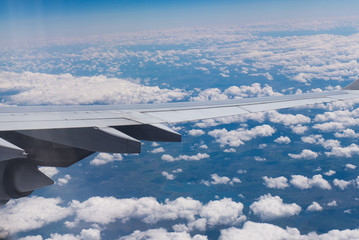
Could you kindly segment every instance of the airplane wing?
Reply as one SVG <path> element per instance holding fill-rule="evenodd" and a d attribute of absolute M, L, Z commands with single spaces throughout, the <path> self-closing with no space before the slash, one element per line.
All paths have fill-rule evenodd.
<path fill-rule="evenodd" d="M 33 190 L 53 184 L 52 180 L 38 170 L 37 166 L 67 167 L 96 152 L 123 153 L 139 153 L 141 149 L 141 140 L 148 141 L 157 141 L 180 142 L 182 136 L 163 124 L 198 120 L 286 108 L 328 102 L 359 98 L 359 80 L 338 91 L 276 96 L 259 98 L 237 99 L 217 101 L 153 104 L 82 106 L 36 106 L 0 107 L 0 180 L 0 203 L 6 203 L 9 199 L 28 196 Z"/>

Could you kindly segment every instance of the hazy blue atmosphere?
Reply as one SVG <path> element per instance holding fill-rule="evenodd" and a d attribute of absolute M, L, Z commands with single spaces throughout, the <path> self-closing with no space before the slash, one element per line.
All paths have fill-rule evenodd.
<path fill-rule="evenodd" d="M 172 125 L 169 126 L 183 135 L 181 143 L 160 143 L 144 142 L 141 154 L 136 155 L 97 153 L 68 168 L 40 168 L 54 180 L 54 185 L 34 192 L 30 197 L 11 201 L 0 209 L 0 238 L 29 240 L 56 239 L 277 239 L 359 239 L 359 142 L 359 100 L 311 106 Z M 198 1 L 34 1 L 0 1 L 0 99 L 2 105 L 43 105 L 159 103 L 163 102 L 217 100 L 327 91 L 340 88 L 359 78 L 359 21 L 357 1 Z"/>

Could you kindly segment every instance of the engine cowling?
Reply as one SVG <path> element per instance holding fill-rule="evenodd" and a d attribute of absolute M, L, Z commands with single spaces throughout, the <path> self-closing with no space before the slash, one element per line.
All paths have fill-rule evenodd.
<path fill-rule="evenodd" d="M 18 198 L 25 197 L 31 194 L 35 190 L 39 188 L 54 184 L 53 180 L 48 177 L 40 171 L 39 171 L 37 166 L 33 163 L 26 159 L 16 159 L 7 161 L 5 164 L 0 165 L 3 169 L 2 172 L 2 190 L 0 186 L 0 201 L 4 200 L 8 200 L 12 198 Z"/>

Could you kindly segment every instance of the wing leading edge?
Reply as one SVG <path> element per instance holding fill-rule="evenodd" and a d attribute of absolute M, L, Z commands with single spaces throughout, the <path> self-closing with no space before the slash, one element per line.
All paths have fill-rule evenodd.
<path fill-rule="evenodd" d="M 10 199 L 28 196 L 34 190 L 52 184 L 52 180 L 38 170 L 37 166 L 44 166 L 67 167 L 96 152 L 123 153 L 139 153 L 141 148 L 140 140 L 177 142 L 181 141 L 181 135 L 162 124 L 199 120 L 286 108 L 328 102 L 359 98 L 359 80 L 338 91 L 276 96 L 271 97 L 240 99 L 236 99 L 221 101 L 151 104 L 97 106 L 58 106 L 0 107 L 0 203 L 4 203 Z"/>

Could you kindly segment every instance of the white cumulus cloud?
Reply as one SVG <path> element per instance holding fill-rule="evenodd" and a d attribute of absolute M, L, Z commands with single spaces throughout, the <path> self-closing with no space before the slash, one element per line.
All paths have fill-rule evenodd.
<path fill-rule="evenodd" d="M 30 105 L 47 104 L 92 104 L 100 102 L 106 104 L 120 104 L 156 102 L 156 103 L 182 99 L 188 94 L 183 91 L 178 89 L 171 90 L 169 89 L 161 89 L 157 86 L 153 87 L 145 86 L 138 83 L 138 81 L 131 79 L 110 78 L 102 75 L 87 77 L 76 77 L 68 73 L 59 75 L 27 72 L 20 73 L 0 71 L 0 80 L 3 91 L 18 91 L 19 93 L 11 96 L 8 100 L 9 103 Z"/>
<path fill-rule="evenodd" d="M 165 229 L 162 228 L 158 229 L 152 229 L 144 231 L 141 231 L 137 230 L 131 234 L 127 236 L 120 237 L 119 240 L 145 240 L 143 239 L 150 240 L 160 240 L 158 239 L 165 240 L 208 240 L 207 236 L 202 235 L 198 234 L 192 237 L 189 233 L 185 232 L 169 232 Z"/>
<path fill-rule="evenodd" d="M 291 178 L 290 183 L 294 186 L 300 189 L 307 189 L 311 188 L 316 187 L 327 190 L 331 190 L 331 186 L 327 180 L 323 179 L 322 175 L 318 174 L 319 175 L 315 175 L 311 178 L 306 177 L 301 175 L 292 175 Z"/>
<path fill-rule="evenodd" d="M 229 239 L 234 240 L 240 240 L 244 239 L 249 240 L 267 239 L 276 240 L 330 240 L 344 240 L 359 239 L 359 229 L 355 229 L 351 230 L 348 229 L 344 230 L 339 230 L 335 229 L 323 234 L 318 234 L 314 232 L 304 235 L 300 234 L 300 231 L 296 228 L 287 227 L 284 229 L 278 226 L 272 224 L 264 223 L 258 223 L 246 221 L 242 228 L 233 227 L 226 229 L 221 230 L 220 240 L 225 240 Z"/>
<path fill-rule="evenodd" d="M 192 136 L 201 136 L 205 134 L 205 132 L 203 130 L 199 129 L 193 129 L 189 131 L 188 134 Z"/>
<path fill-rule="evenodd" d="M 168 180 L 174 180 L 175 179 L 175 175 L 173 174 L 171 174 L 165 171 L 162 172 L 162 176 L 163 176 Z"/>
<path fill-rule="evenodd" d="M 117 161 L 121 161 L 123 160 L 123 156 L 122 158 L 121 154 L 100 153 L 92 160 L 91 160 L 90 164 L 96 166 L 103 165 L 112 162 Z"/>
<path fill-rule="evenodd" d="M 162 155 L 161 159 L 164 161 L 172 162 L 177 161 L 183 160 L 186 161 L 198 161 L 207 158 L 211 157 L 206 153 L 199 153 L 195 155 L 179 155 L 178 157 L 174 157 L 168 154 L 167 154 Z"/>
<path fill-rule="evenodd" d="M 333 184 L 339 188 L 340 190 L 344 190 L 353 182 L 351 181 L 340 180 L 338 179 L 334 179 L 333 182 Z"/>
<path fill-rule="evenodd" d="M 72 177 L 68 174 L 66 174 L 63 178 L 59 178 L 57 181 L 57 184 L 61 186 L 63 186 L 67 184 L 71 178 Z"/>
<path fill-rule="evenodd" d="M 258 201 L 255 202 L 250 205 L 250 208 L 253 213 L 258 216 L 263 220 L 269 220 L 297 215 L 298 215 L 301 210 L 300 206 L 294 203 L 290 204 L 283 203 L 283 200 L 278 196 L 271 196 L 271 194 L 267 194 L 262 196 L 261 196 Z"/>
<path fill-rule="evenodd" d="M 316 202 L 312 202 L 312 204 L 307 207 L 306 211 L 312 212 L 321 211 L 324 209 L 322 208 L 324 207 L 320 206 L 320 204 Z"/>
<path fill-rule="evenodd" d="M 312 120 L 308 117 L 301 114 L 295 114 L 297 115 L 289 114 L 283 114 L 279 113 L 276 111 L 271 111 L 267 113 L 270 121 L 275 123 L 279 123 L 287 126 L 290 125 L 294 125 L 310 123 L 311 121 Z"/>
<path fill-rule="evenodd" d="M 204 218 L 209 226 L 224 225 L 234 225 L 242 222 L 247 219 L 243 214 L 243 204 L 239 202 L 235 202 L 228 198 L 224 198 L 220 200 L 209 201 L 201 210 L 199 215 Z"/>
<path fill-rule="evenodd" d="M 318 153 L 311 151 L 313 150 L 307 149 L 303 149 L 301 153 L 299 154 L 295 154 L 289 153 L 288 156 L 292 157 L 290 158 L 298 159 L 302 159 L 309 160 L 314 159 L 318 157 Z"/>
<path fill-rule="evenodd" d="M 231 179 L 225 176 L 220 176 L 216 174 L 211 174 L 211 177 L 212 181 L 203 180 L 200 182 L 207 186 L 214 185 L 223 184 L 227 184 L 234 185 L 236 183 L 241 183 L 241 180 L 239 178 L 235 177 Z"/>
<path fill-rule="evenodd" d="M 51 178 L 55 175 L 58 174 L 59 171 L 58 170 L 56 167 L 39 167 L 38 169 L 43 173 L 49 177 L 50 178 Z"/>
<path fill-rule="evenodd" d="M 216 142 L 220 143 L 220 146 L 223 147 L 227 145 L 231 147 L 237 147 L 244 144 L 245 141 L 249 141 L 253 139 L 258 137 L 262 137 L 271 136 L 275 131 L 275 129 L 268 125 L 260 125 L 262 126 L 257 126 L 251 129 L 248 129 L 240 128 L 236 130 L 227 131 L 226 129 L 216 129 L 212 131 L 211 130 L 208 134 L 216 139 Z"/>
<path fill-rule="evenodd" d="M 0 237 L 4 238 L 10 234 L 13 234 L 19 232 L 32 230 L 40 228 L 46 225 L 63 219 L 69 216 L 74 212 L 69 208 L 60 206 L 61 202 L 62 202 L 60 198 L 47 198 L 32 196 L 33 197 L 24 198 L 17 200 L 11 200 L 4 206 L 0 210 Z"/>
<path fill-rule="evenodd" d="M 265 176 L 263 176 L 264 184 L 266 186 L 269 188 L 280 189 L 284 189 L 288 187 L 289 187 L 288 181 L 287 178 L 283 177 L 284 176 L 274 178 Z"/>
<path fill-rule="evenodd" d="M 289 144 L 291 141 L 289 137 L 285 136 L 281 136 L 274 140 L 276 143 L 283 144 Z"/>
<path fill-rule="evenodd" d="M 165 151 L 163 147 L 159 147 L 154 149 L 150 152 L 153 153 L 161 153 Z"/>
<path fill-rule="evenodd" d="M 337 173 L 335 172 L 337 171 L 332 170 L 330 170 L 326 172 L 323 174 L 327 176 L 331 176 Z"/>
<path fill-rule="evenodd" d="M 352 170 L 356 169 L 356 165 L 350 164 L 349 163 L 345 165 L 346 169 L 352 169 Z"/>
<path fill-rule="evenodd" d="M 301 135 L 305 133 L 308 129 L 308 127 L 306 126 L 301 125 L 303 124 L 299 124 L 297 125 L 291 125 L 290 127 L 294 133 L 295 133 L 299 135 Z"/>

